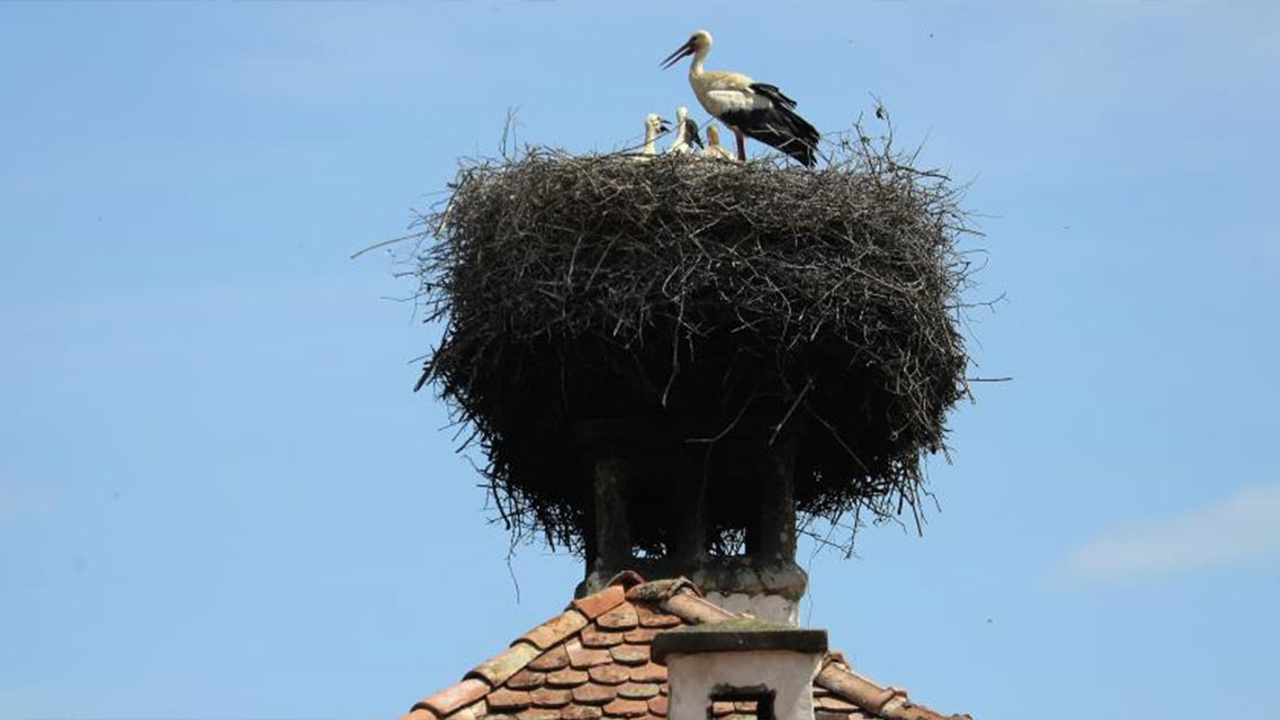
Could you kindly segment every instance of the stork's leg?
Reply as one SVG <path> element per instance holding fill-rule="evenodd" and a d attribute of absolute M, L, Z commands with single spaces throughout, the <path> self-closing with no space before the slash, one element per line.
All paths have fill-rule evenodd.
<path fill-rule="evenodd" d="M 745 148 L 745 137 L 743 133 L 735 128 L 734 130 L 736 139 L 738 159 L 741 163 L 746 161 Z"/>

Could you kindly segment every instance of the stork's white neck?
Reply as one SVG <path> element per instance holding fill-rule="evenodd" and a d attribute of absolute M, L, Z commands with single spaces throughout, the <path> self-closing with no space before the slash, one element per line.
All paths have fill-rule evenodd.
<path fill-rule="evenodd" d="M 646 155 L 652 155 L 656 154 L 655 146 L 656 132 L 652 126 L 646 122 L 645 131 L 645 141 L 641 152 Z"/>
<path fill-rule="evenodd" d="M 703 64 L 710 50 L 710 45 L 705 45 L 699 47 L 695 52 L 693 61 L 691 63 L 689 73 L 690 77 L 702 74 L 704 70 Z"/>

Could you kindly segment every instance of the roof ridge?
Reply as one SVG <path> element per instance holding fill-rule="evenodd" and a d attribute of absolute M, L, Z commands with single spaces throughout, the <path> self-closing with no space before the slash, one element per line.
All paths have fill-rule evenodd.
<path fill-rule="evenodd" d="M 417 702 L 403 720 L 438 720 L 476 703 L 526 666 L 545 651 L 580 631 L 596 618 L 626 601 L 626 592 L 622 586 L 640 575 L 632 573 L 624 578 L 622 573 L 613 580 L 611 585 L 596 593 L 573 600 L 565 610 L 525 633 L 502 652 L 468 671 L 461 681 Z"/>
<path fill-rule="evenodd" d="M 511 713 L 512 697 L 527 695 L 521 688 L 533 688 L 546 671 L 573 662 L 561 672 L 608 685 L 601 692 L 621 694 L 614 711 L 608 703 L 604 720 L 617 720 L 639 714 L 634 720 L 659 720 L 666 717 L 666 671 L 648 660 L 648 644 L 657 632 L 681 623 L 691 625 L 718 622 L 748 614 L 731 612 L 705 599 L 696 585 L 685 577 L 647 581 L 635 572 L 621 572 L 607 586 L 596 593 L 572 600 L 563 611 L 521 635 L 504 651 L 469 670 L 459 682 L 419 701 L 401 720 L 483 720 L 485 715 Z M 855 671 L 838 651 L 827 652 L 813 684 L 860 711 L 884 720 L 971 720 L 970 715 L 943 715 L 910 701 L 905 690 L 878 684 Z M 547 708 L 563 702 L 585 703 L 579 717 L 564 716 L 561 720 L 601 720 L 600 699 L 579 698 L 575 687 L 571 699 L 566 678 L 533 693 L 537 706 L 511 716 L 511 720 L 537 720 L 557 714 Z M 562 659 L 560 666 L 526 668 L 537 659 L 550 656 L 568 642 L 570 657 L 577 651 L 583 661 Z M 605 679 L 614 665 L 625 670 L 633 682 L 613 688 L 623 678 Z M 663 613 L 668 622 L 649 622 L 645 613 Z M 662 696 L 651 698 L 644 713 L 640 699 L 660 691 Z"/>
<path fill-rule="evenodd" d="M 913 703 L 904 689 L 892 686 L 882 686 L 852 669 L 840 653 L 828 653 L 823 667 L 814 679 L 814 683 L 826 689 L 839 697 L 856 705 L 862 709 L 889 720 L 973 720 L 968 714 L 942 715 L 924 706 Z"/>

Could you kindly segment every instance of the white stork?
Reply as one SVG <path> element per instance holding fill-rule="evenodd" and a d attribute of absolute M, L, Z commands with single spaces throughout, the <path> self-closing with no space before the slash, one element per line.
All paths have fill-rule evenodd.
<path fill-rule="evenodd" d="M 739 159 L 745 161 L 744 135 L 777 148 L 808 167 L 815 166 L 819 131 L 793 111 L 797 103 L 785 95 L 776 86 L 757 82 L 747 75 L 724 71 L 704 70 L 703 64 L 712 46 L 712 35 L 704 30 L 697 30 L 688 41 L 664 60 L 661 67 L 669 68 L 679 60 L 690 55 L 694 56 L 689 72 L 689 80 L 696 96 L 706 110 L 735 131 Z"/>
<path fill-rule="evenodd" d="M 701 149 L 703 145 L 698 129 L 697 123 L 690 118 L 688 107 L 680 106 L 677 111 L 676 132 L 676 138 L 667 149 L 666 153 L 681 154 L 696 153 L 692 146 L 696 145 Z"/>
<path fill-rule="evenodd" d="M 734 154 L 726 148 L 720 144 L 718 127 L 713 123 L 706 128 L 707 140 L 707 144 L 700 154 L 704 157 L 725 160 L 732 162 L 739 162 Z"/>
<path fill-rule="evenodd" d="M 651 113 L 645 116 L 645 128 L 644 143 L 641 150 L 641 155 L 646 156 L 654 156 L 656 153 L 655 142 L 659 135 L 669 132 L 668 122 L 655 113 Z"/>

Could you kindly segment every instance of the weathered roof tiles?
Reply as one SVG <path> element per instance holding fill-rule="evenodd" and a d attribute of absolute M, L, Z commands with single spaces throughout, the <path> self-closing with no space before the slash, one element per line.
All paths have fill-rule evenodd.
<path fill-rule="evenodd" d="M 419 701 L 402 720 L 666 720 L 668 684 L 667 667 L 652 661 L 650 650 L 654 636 L 667 629 L 728 619 L 735 616 L 702 598 L 697 588 L 683 578 L 645 583 L 636 573 L 623 573 L 605 590 L 573 601 L 565 611 L 519 637 L 511 647 L 468 672 L 461 682 Z M 910 702 L 903 690 L 879 685 L 854 672 L 839 653 L 828 653 L 823 668 L 814 680 L 815 720 L 960 720 L 968 715 L 946 717 Z M 712 711 L 717 720 L 755 720 L 754 708 L 742 703 L 716 703 Z"/>

